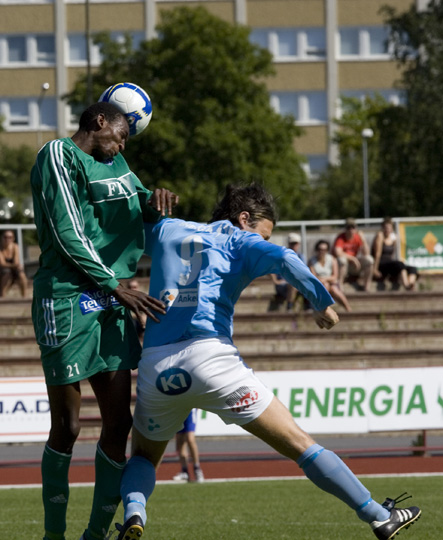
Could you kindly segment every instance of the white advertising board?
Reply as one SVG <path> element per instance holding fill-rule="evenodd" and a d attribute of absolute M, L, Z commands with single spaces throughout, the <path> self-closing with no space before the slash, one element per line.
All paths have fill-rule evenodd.
<path fill-rule="evenodd" d="M 260 378 L 288 408 L 296 421 L 306 432 L 313 434 L 344 433 L 365 433 L 379 431 L 391 431 L 419 429 L 443 429 L 443 367 L 425 368 L 300 371 L 286 371 L 256 372 Z M 199 411 L 196 434 L 202 436 L 231 434 L 236 435 L 245 434 L 242 429 L 234 425 L 225 426 L 219 418 L 212 414 Z"/>
<path fill-rule="evenodd" d="M 18 442 L 43 441 L 47 440 L 50 427 L 50 414 L 49 405 L 44 378 L 40 377 L 14 377 L 9 378 L 0 378 L 0 443 Z"/>
<path fill-rule="evenodd" d="M 307 432 L 313 434 L 344 433 L 365 433 L 369 432 L 443 428 L 443 367 L 423 368 L 343 370 L 299 371 L 276 371 L 256 372 L 261 379 L 288 408 L 297 423 Z M 50 426 L 49 406 L 43 377 L 0 378 L 0 442 L 43 441 L 47 439 Z M 243 435 L 244 431 L 236 425 L 226 425 L 214 414 L 199 411 L 196 434 L 202 436 Z"/>

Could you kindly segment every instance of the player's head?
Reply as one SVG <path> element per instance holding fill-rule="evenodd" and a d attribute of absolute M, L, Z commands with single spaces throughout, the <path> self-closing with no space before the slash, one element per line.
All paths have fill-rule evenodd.
<path fill-rule="evenodd" d="M 256 183 L 248 185 L 227 185 L 224 196 L 214 209 L 210 222 L 222 220 L 229 220 L 234 225 L 242 229 L 261 234 L 265 239 L 269 238 L 277 219 L 275 204 L 272 195 L 266 191 L 264 187 Z"/>
<path fill-rule="evenodd" d="M 239 215 L 245 211 L 249 213 L 249 224 L 252 226 L 256 225 L 258 221 L 265 219 L 269 220 L 275 225 L 277 218 L 277 213 L 272 195 L 262 186 L 256 183 L 248 185 L 235 185 L 231 184 L 227 186 L 223 197 L 216 206 L 209 223 L 221 220 L 228 220 L 235 225 L 239 226 Z"/>
<path fill-rule="evenodd" d="M 10 230 L 4 230 L 1 234 L 1 243 L 6 245 L 11 243 L 14 242 L 15 242 L 15 235 L 14 231 Z"/>
<path fill-rule="evenodd" d="M 90 106 L 82 113 L 79 123 L 79 133 L 83 133 L 83 138 L 87 137 L 85 151 L 101 161 L 111 159 L 123 150 L 129 137 L 129 126 L 126 118 L 114 105 L 104 102 L 97 102 Z"/>
<path fill-rule="evenodd" d="M 80 118 L 79 125 L 80 129 L 87 131 L 95 129 L 98 117 L 102 115 L 107 122 L 111 124 L 123 121 L 127 123 L 126 117 L 113 105 L 105 102 L 97 102 L 85 109 Z"/>

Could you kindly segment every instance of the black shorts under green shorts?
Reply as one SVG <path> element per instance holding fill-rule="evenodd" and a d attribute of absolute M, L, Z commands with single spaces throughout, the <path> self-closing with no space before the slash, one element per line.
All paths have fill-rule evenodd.
<path fill-rule="evenodd" d="M 63 385 L 88 378 L 97 373 L 137 368 L 141 353 L 141 347 L 130 312 L 125 308 L 118 304 L 115 298 L 101 290 L 92 289 L 72 297 L 60 299 L 33 297 L 32 316 L 36 338 L 40 348 L 43 368 L 47 385 Z"/>

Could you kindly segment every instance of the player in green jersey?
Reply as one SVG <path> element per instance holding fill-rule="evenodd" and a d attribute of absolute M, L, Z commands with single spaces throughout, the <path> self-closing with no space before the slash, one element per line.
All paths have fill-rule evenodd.
<path fill-rule="evenodd" d="M 120 500 L 119 489 L 121 474 L 124 466 L 127 437 L 132 424 L 130 407 L 131 391 L 130 369 L 136 368 L 141 350 L 129 309 L 140 318 L 144 315 L 158 322 L 155 312 L 164 313 L 164 304 L 144 293 L 123 287 L 121 280 L 133 277 L 145 245 L 143 221 L 156 221 L 178 202 L 178 198 L 167 190 L 148 191 L 132 172 L 121 154 L 129 137 L 129 128 L 126 118 L 113 106 L 107 103 L 96 103 L 85 110 L 81 117 L 78 130 L 72 137 L 51 141 L 40 150 L 31 174 L 35 218 L 41 251 L 39 268 L 34 279 L 33 318 L 36 337 L 40 347 L 51 412 L 51 429 L 42 460 L 43 499 L 45 514 L 45 540 L 64 540 L 69 493 L 68 472 L 73 447 L 80 430 L 79 420 L 82 380 L 88 379 L 97 398 L 102 418 L 102 429 L 96 452 L 96 478 L 93 505 L 88 527 L 81 538 L 85 540 L 101 540 L 105 537 Z"/>

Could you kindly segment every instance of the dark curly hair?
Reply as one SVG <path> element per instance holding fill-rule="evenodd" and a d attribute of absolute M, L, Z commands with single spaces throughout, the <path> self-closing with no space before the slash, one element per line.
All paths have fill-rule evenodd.
<path fill-rule="evenodd" d="M 107 122 L 112 123 L 118 121 L 122 118 L 126 120 L 126 118 L 124 114 L 120 112 L 118 108 L 111 104 L 106 102 L 97 102 L 85 109 L 80 118 L 79 127 L 81 130 L 88 131 L 92 129 L 95 122 L 99 114 L 103 114 L 104 117 Z"/>
<path fill-rule="evenodd" d="M 277 213 L 272 195 L 261 185 L 256 183 L 252 183 L 248 185 L 236 185 L 230 184 L 226 186 L 225 192 L 223 197 L 216 206 L 209 223 L 221 220 L 229 220 L 234 225 L 239 225 L 238 218 L 240 213 L 246 211 L 250 214 L 249 224 L 254 227 L 258 222 L 264 219 L 268 219 L 275 225 L 277 218 Z"/>

